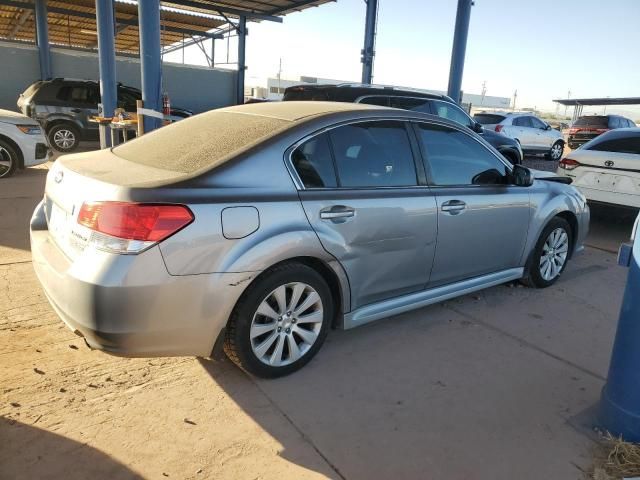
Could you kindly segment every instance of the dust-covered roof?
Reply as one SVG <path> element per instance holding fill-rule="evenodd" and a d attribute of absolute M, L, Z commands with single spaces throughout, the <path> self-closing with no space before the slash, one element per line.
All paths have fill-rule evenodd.
<path fill-rule="evenodd" d="M 299 121 L 307 117 L 346 111 L 364 111 L 386 109 L 384 107 L 362 104 L 343 102 L 309 101 L 288 101 L 286 102 L 269 102 L 248 104 L 229 107 L 219 110 L 229 112 L 265 116 L 294 122 Z"/>

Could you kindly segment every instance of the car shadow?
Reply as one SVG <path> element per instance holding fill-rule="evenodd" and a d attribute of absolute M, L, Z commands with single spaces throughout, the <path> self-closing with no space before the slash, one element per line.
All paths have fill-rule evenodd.
<path fill-rule="evenodd" d="M 0 417 L 0 478 L 17 480 L 50 479 L 82 480 L 91 478 L 118 479 L 139 479 L 144 478 L 101 451 L 87 445 L 47 431 L 4 417 Z M 3 445 L 11 445 L 10 449 L 2 449 Z"/>

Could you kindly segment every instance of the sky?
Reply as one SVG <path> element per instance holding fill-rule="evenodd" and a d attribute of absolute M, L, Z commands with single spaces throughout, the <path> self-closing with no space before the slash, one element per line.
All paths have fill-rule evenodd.
<path fill-rule="evenodd" d="M 462 88 L 466 93 L 480 93 L 486 81 L 487 95 L 509 97 L 517 90 L 517 108 L 534 107 L 546 111 L 555 112 L 554 98 L 566 98 L 569 91 L 572 98 L 597 97 L 640 96 L 640 56 L 635 52 L 640 42 L 640 0 L 476 0 L 472 10 Z M 363 45 L 365 10 L 365 0 L 340 0 L 284 17 L 283 23 L 265 22 L 248 24 L 246 84 L 251 85 L 266 85 L 266 78 L 276 76 L 282 60 L 282 78 L 297 78 L 302 75 L 357 81 L 361 78 L 360 51 Z M 447 87 L 457 0 L 380 0 L 374 69 L 374 83 L 443 90 Z M 194 46 L 186 49 L 185 58 L 188 63 L 205 64 L 205 56 Z M 640 118 L 640 107 L 607 107 L 607 113 L 625 113 L 635 119 Z M 217 40 L 216 62 L 226 62 L 226 44 Z M 181 61 L 182 53 L 178 51 L 164 57 L 169 61 Z M 236 47 L 232 41 L 229 61 L 236 61 Z M 584 113 L 602 113 L 602 107 L 585 108 Z"/>

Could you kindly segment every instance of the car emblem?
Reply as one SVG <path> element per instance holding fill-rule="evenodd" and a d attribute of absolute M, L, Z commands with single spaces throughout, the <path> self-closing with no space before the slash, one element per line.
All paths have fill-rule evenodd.
<path fill-rule="evenodd" d="M 614 162 L 610 160 L 608 160 L 604 162 L 604 165 L 608 167 L 610 167 L 614 166 Z"/>
<path fill-rule="evenodd" d="M 54 181 L 57 183 L 61 183 L 62 179 L 63 181 L 64 172 L 59 170 L 55 175 L 54 177 Z"/>

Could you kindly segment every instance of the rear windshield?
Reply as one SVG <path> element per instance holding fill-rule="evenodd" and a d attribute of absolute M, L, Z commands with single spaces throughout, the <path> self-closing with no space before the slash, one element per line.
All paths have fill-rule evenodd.
<path fill-rule="evenodd" d="M 497 124 L 504 120 L 506 116 L 495 114 L 475 114 L 473 118 L 477 122 L 484 125 L 491 124 Z"/>
<path fill-rule="evenodd" d="M 590 126 L 606 128 L 608 127 L 608 116 L 584 116 L 577 119 L 573 125 L 576 126 Z"/>
<path fill-rule="evenodd" d="M 272 136 L 288 128 L 292 123 L 286 120 L 263 116 L 214 110 L 179 121 L 116 147 L 112 150 L 114 154 L 131 162 L 162 169 L 190 174 L 202 170 L 212 168 L 225 162 L 237 154 L 250 148 Z"/>
<path fill-rule="evenodd" d="M 328 96 L 326 91 L 318 89 L 312 88 L 291 87 L 286 89 L 283 98 L 284 101 L 324 101 L 328 100 Z"/>

